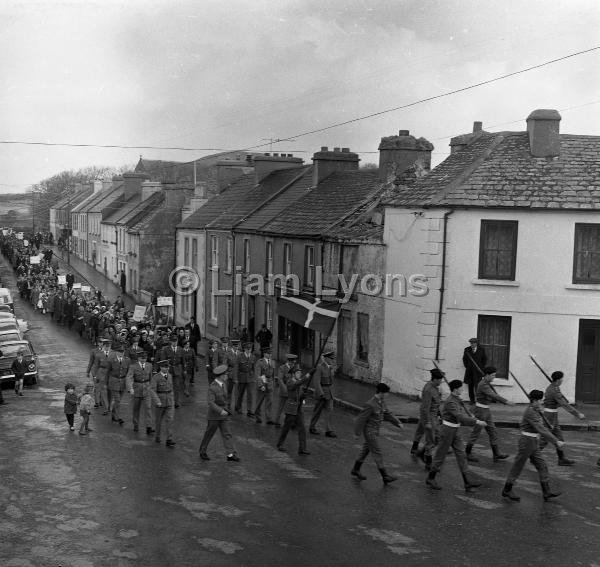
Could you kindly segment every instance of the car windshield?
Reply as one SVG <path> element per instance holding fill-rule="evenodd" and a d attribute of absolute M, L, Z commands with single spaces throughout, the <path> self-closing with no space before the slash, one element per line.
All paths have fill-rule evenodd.
<path fill-rule="evenodd" d="M 11 312 L 5 311 L 0 311 L 0 318 L 3 319 L 14 319 L 15 317 Z"/>
<path fill-rule="evenodd" d="M 0 350 L 2 351 L 3 357 L 16 357 L 16 355 L 19 350 L 23 350 L 24 357 L 28 357 L 31 356 L 31 351 L 27 344 L 0 344 Z"/>
<path fill-rule="evenodd" d="M 0 331 L 0 343 L 7 342 L 17 341 L 22 339 L 22 338 L 19 333 L 15 332 L 5 333 L 1 333 Z"/>

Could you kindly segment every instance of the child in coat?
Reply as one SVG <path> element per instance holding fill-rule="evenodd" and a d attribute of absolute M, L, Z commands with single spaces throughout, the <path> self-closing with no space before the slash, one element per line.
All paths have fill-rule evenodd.
<path fill-rule="evenodd" d="M 74 419 L 77 408 L 78 398 L 75 392 L 75 388 L 73 384 L 67 383 L 65 386 L 65 390 L 64 411 L 67 420 L 71 431 L 74 431 Z"/>
<path fill-rule="evenodd" d="M 89 419 L 94 406 L 93 385 L 88 383 L 85 387 L 85 391 L 79 400 L 80 414 L 83 418 L 79 432 L 80 435 L 85 435 L 92 430 L 89 426 Z"/>

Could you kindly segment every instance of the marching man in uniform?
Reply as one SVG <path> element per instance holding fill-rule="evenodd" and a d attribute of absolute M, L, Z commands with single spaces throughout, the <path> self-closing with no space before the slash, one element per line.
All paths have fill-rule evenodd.
<path fill-rule="evenodd" d="M 442 423 L 440 439 L 433 457 L 430 471 L 426 483 L 430 487 L 436 490 L 443 488 L 436 483 L 435 476 L 440 472 L 449 449 L 453 450 L 463 478 L 465 490 L 471 492 L 482 484 L 471 480 L 467 477 L 468 467 L 463 442 L 459 432 L 460 425 L 478 425 L 482 427 L 486 427 L 486 422 L 476 419 L 466 412 L 460 396 L 463 382 L 459 380 L 453 380 L 449 383 L 450 395 L 442 405 Z"/>
<path fill-rule="evenodd" d="M 331 417 L 333 410 L 333 393 L 332 389 L 333 383 L 335 353 L 331 350 L 324 353 L 316 369 L 313 377 L 314 381 L 314 396 L 317 401 L 314 408 L 309 428 L 309 432 L 314 435 L 320 434 L 316 427 L 322 411 L 325 413 L 325 423 L 326 431 L 325 436 L 335 438 L 337 436 L 332 429 L 331 424 Z"/>
<path fill-rule="evenodd" d="M 124 350 L 123 346 L 118 346 L 115 350 L 116 355 L 112 360 L 108 375 L 108 390 L 110 402 L 109 409 L 111 412 L 112 421 L 117 422 L 121 425 L 125 422 L 120 415 L 120 410 L 121 396 L 125 389 L 125 379 L 128 373 L 131 362 L 129 358 L 124 357 Z"/>
<path fill-rule="evenodd" d="M 173 447 L 177 444 L 172 440 L 172 426 L 175 407 L 173 378 L 169 372 L 170 360 L 162 360 L 158 362 L 159 372 L 153 375 L 150 384 L 150 394 L 155 405 L 155 427 L 156 433 L 155 440 L 156 444 L 161 442 L 161 429 L 164 420 L 166 435 L 166 446 Z"/>
<path fill-rule="evenodd" d="M 265 409 L 265 418 L 268 425 L 273 425 L 272 416 L 272 395 L 274 387 L 275 367 L 271 357 L 271 350 L 268 346 L 263 349 L 263 357 L 256 363 L 256 406 L 254 411 L 256 423 L 262 423 L 261 414 L 261 409 L 264 401 Z"/>
<path fill-rule="evenodd" d="M 518 451 L 502 492 L 502 496 L 518 502 L 521 498 L 512 491 L 514 482 L 518 479 L 527 461 L 530 460 L 537 470 L 545 501 L 560 495 L 560 493 L 552 493 L 549 487 L 549 478 L 547 465 L 542 456 L 539 438 L 542 437 L 546 443 L 550 442 L 556 446 L 557 450 L 561 450 L 565 442 L 551 433 L 544 424 L 544 419 L 540 411 L 543 392 L 539 390 L 532 390 L 529 394 L 530 403 L 524 414 L 520 424 L 521 435 L 518 444 Z"/>
<path fill-rule="evenodd" d="M 138 354 L 138 362 L 130 366 L 126 379 L 127 384 L 127 388 L 133 396 L 132 412 L 133 424 L 133 432 L 139 431 L 140 410 L 141 408 L 143 420 L 146 426 L 146 432 L 149 436 L 156 431 L 152 428 L 150 399 L 150 383 L 152 376 L 152 365 L 146 361 L 147 357 L 147 353 L 143 351 Z"/>
<path fill-rule="evenodd" d="M 568 402 L 560 390 L 564 375 L 562 371 L 554 371 L 551 376 L 552 382 L 545 391 L 543 405 L 545 418 L 549 424 L 551 433 L 560 441 L 564 441 L 558 418 L 558 410 L 561 407 L 576 417 L 581 420 L 585 419 L 585 415 L 579 412 L 572 406 Z M 574 461 L 565 457 L 562 447 L 557 446 L 556 450 L 558 457 L 558 466 L 570 466 L 574 464 Z M 540 450 L 543 450 L 547 443 L 545 436 L 540 442 Z"/>
<path fill-rule="evenodd" d="M 284 424 L 277 442 L 277 449 L 280 451 L 285 451 L 283 444 L 290 429 L 295 425 L 298 434 L 299 442 L 298 455 L 309 455 L 306 445 L 306 431 L 303 414 L 303 394 L 300 387 L 310 381 L 311 376 L 308 372 L 303 378 L 301 369 L 297 369 L 289 372 L 285 379 L 285 385 L 288 396 L 284 407 L 285 419 Z"/>
<path fill-rule="evenodd" d="M 476 388 L 476 402 L 474 414 L 476 418 L 486 423 L 485 428 L 489 438 L 494 462 L 508 458 L 508 455 L 500 452 L 498 448 L 498 436 L 490 408 L 490 404 L 496 402 L 511 405 L 505 398 L 497 394 L 492 385 L 492 383 L 496 376 L 496 367 L 488 366 L 483 369 L 484 375 Z M 472 430 L 466 449 L 467 460 L 478 463 L 478 459 L 471 454 L 474 443 L 476 442 L 481 432 L 481 426 L 475 425 Z"/>
<path fill-rule="evenodd" d="M 365 405 L 363 409 L 355 420 L 354 427 L 354 431 L 355 435 L 364 435 L 364 441 L 362 449 L 350 474 L 360 481 L 366 480 L 366 476 L 360 473 L 360 469 L 368 454 L 371 453 L 380 472 L 384 484 L 386 485 L 398 479 L 395 476 L 388 474 L 384 466 L 383 457 L 378 439 L 381 424 L 384 420 L 390 422 L 400 429 L 404 428 L 401 423 L 388 409 L 385 403 L 384 397 L 390 390 L 389 386 L 383 383 L 379 383 L 376 389 L 376 393 Z"/>
<path fill-rule="evenodd" d="M 227 461 L 239 462 L 240 460 L 231 441 L 232 437 L 229 427 L 229 420 L 230 412 L 226 409 L 228 401 L 227 392 L 225 382 L 226 379 L 227 365 L 216 366 L 213 370 L 213 380 L 208 389 L 208 399 L 207 428 L 202 439 L 199 450 L 199 455 L 202 460 L 211 460 L 206 451 L 209 444 L 217 430 L 220 431 L 222 439 L 227 455 Z"/>
<path fill-rule="evenodd" d="M 295 369 L 297 365 L 297 355 L 288 353 L 286 362 L 278 368 L 275 390 L 277 391 L 278 404 L 275 416 L 275 428 L 281 428 L 280 418 L 286 404 L 288 396 L 288 393 L 286 385 L 286 379 L 289 373 Z"/>

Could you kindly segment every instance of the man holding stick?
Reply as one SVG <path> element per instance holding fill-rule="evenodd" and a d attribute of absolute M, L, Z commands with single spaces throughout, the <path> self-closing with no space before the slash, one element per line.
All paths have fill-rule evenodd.
<path fill-rule="evenodd" d="M 462 361 L 465 367 L 464 383 L 468 385 L 469 395 L 471 403 L 475 403 L 475 398 L 476 388 L 483 375 L 482 370 L 487 364 L 487 356 L 484 349 L 480 346 L 477 338 L 471 338 L 469 341 L 469 346 L 464 349 Z"/>

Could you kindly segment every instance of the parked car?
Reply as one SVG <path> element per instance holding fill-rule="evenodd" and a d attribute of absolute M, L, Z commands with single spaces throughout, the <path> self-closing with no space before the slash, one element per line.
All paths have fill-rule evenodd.
<path fill-rule="evenodd" d="M 17 357 L 17 352 L 21 349 L 24 353 L 24 357 L 28 364 L 28 370 L 25 374 L 25 384 L 36 384 L 38 380 L 38 359 L 31 343 L 27 340 L 19 340 L 0 344 L 0 349 L 2 352 L 2 357 L 0 357 L 0 384 L 9 381 L 14 381 L 15 377 L 11 369 L 12 363 Z"/>
<path fill-rule="evenodd" d="M 2 312 L 0 312 L 0 330 L 4 328 L 14 328 L 23 334 L 28 331 L 28 323 L 21 319 L 16 319 L 14 316 L 10 317 L 2 317 Z"/>
<path fill-rule="evenodd" d="M 12 311 L 9 305 L 8 304 L 0 303 L 0 312 L 11 312 L 12 314 Z"/>
<path fill-rule="evenodd" d="M 0 344 L 7 342 L 12 342 L 16 341 L 25 340 L 23 335 L 21 334 L 19 330 L 15 329 L 0 329 Z"/>
<path fill-rule="evenodd" d="M 0 304 L 2 304 L 9 305 L 11 310 L 14 311 L 14 305 L 11 293 L 9 289 L 7 288 L 0 288 Z"/>

